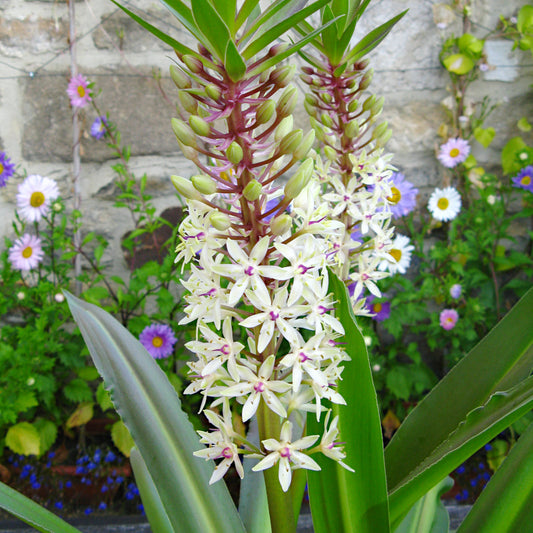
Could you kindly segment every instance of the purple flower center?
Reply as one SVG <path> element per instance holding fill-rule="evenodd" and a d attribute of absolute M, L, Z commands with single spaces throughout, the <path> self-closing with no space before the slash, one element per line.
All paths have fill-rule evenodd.
<path fill-rule="evenodd" d="M 233 453 L 231 449 L 228 447 L 227 447 L 221 452 L 221 456 L 228 459 L 233 457 Z"/>
<path fill-rule="evenodd" d="M 254 267 L 250 265 L 244 269 L 244 273 L 249 276 L 255 275 L 254 274 Z"/>
<path fill-rule="evenodd" d="M 259 392 L 260 393 L 264 392 L 266 388 L 265 385 L 262 381 L 258 381 L 254 386 L 254 388 L 255 392 Z"/>
<path fill-rule="evenodd" d="M 231 347 L 227 344 L 226 344 L 222 346 L 220 350 L 224 355 L 229 355 L 231 352 Z"/>
<path fill-rule="evenodd" d="M 334 310 L 334 308 L 328 308 L 321 305 L 319 305 L 318 308 L 319 314 L 324 314 L 326 313 Z"/>
<path fill-rule="evenodd" d="M 274 321 L 278 319 L 279 317 L 279 313 L 276 311 L 270 311 L 269 314 L 271 320 Z"/>
<path fill-rule="evenodd" d="M 299 355 L 299 359 L 301 363 L 305 362 L 305 361 L 309 360 L 309 358 L 304 352 L 300 352 Z"/>
<path fill-rule="evenodd" d="M 281 457 L 290 458 L 290 449 L 289 447 L 285 447 L 281 449 L 280 452 L 279 451 Z"/>
<path fill-rule="evenodd" d="M 306 274 L 306 272 L 311 268 L 301 264 L 299 266 L 298 264 L 297 270 L 298 270 L 300 274 Z"/>

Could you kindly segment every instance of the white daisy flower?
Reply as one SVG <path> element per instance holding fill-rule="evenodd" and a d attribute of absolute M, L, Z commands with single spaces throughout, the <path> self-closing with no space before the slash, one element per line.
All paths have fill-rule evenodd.
<path fill-rule="evenodd" d="M 47 177 L 43 177 L 39 175 L 30 175 L 18 186 L 17 205 L 21 218 L 29 222 L 37 222 L 48 213 L 51 204 L 59 195 L 59 190 L 55 181 Z"/>
<path fill-rule="evenodd" d="M 36 268 L 44 257 L 44 253 L 41 246 L 41 240 L 36 236 L 29 234 L 24 234 L 23 236 L 16 240 L 9 250 L 9 260 L 15 270 L 28 271 Z"/>
<path fill-rule="evenodd" d="M 399 273 L 404 274 L 410 265 L 412 250 L 414 250 L 414 246 L 410 244 L 410 239 L 402 234 L 397 234 L 388 253 L 390 258 L 380 263 L 378 267 L 381 271 L 386 270 L 393 274 Z"/>
<path fill-rule="evenodd" d="M 447 222 L 454 219 L 460 211 L 461 207 L 461 197 L 458 191 L 452 187 L 448 187 L 444 189 L 435 189 L 429 199 L 428 208 L 435 220 Z"/>

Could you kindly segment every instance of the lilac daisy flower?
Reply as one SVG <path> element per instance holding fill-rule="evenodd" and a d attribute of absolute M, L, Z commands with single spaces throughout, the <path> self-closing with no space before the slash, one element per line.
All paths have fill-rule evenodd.
<path fill-rule="evenodd" d="M 8 179 L 12 177 L 14 173 L 15 166 L 7 156 L 4 152 L 0 152 L 0 187 L 5 187 Z"/>
<path fill-rule="evenodd" d="M 457 299 L 461 296 L 462 290 L 462 286 L 459 284 L 455 284 L 450 287 L 449 293 L 452 298 Z"/>
<path fill-rule="evenodd" d="M 440 314 L 439 321 L 442 328 L 446 330 L 450 330 L 454 328 L 458 320 L 459 316 L 455 309 L 444 309 Z"/>
<path fill-rule="evenodd" d="M 390 202 L 390 208 L 393 218 L 397 218 L 408 215 L 416 206 L 416 198 L 418 193 L 418 189 L 414 187 L 412 183 L 406 180 L 404 175 L 400 173 L 394 172 L 392 176 L 391 196 L 386 199 Z"/>
<path fill-rule="evenodd" d="M 102 139 L 105 135 L 107 131 L 107 127 L 108 125 L 107 120 L 105 116 L 96 117 L 90 129 L 90 133 L 92 137 L 98 140 Z"/>
<path fill-rule="evenodd" d="M 172 330 L 168 325 L 160 324 L 151 324 L 142 331 L 139 337 L 140 341 L 154 359 L 164 358 L 169 356 L 172 354 L 174 345 L 177 341 Z"/>
<path fill-rule="evenodd" d="M 379 302 L 375 302 L 376 298 L 371 294 L 366 301 L 366 305 L 369 310 L 374 316 L 372 316 L 373 320 L 380 322 L 385 320 L 390 317 L 391 310 L 391 306 L 390 302 L 386 301 Z"/>
<path fill-rule="evenodd" d="M 449 139 L 446 143 L 440 146 L 439 154 L 437 156 L 442 165 L 448 168 L 452 168 L 465 161 L 470 152 L 470 146 L 467 140 L 458 137 Z"/>
<path fill-rule="evenodd" d="M 15 270 L 28 271 L 38 266 L 44 255 L 41 246 L 41 240 L 36 236 L 29 234 L 25 234 L 17 240 L 9 250 L 9 260 Z"/>
<path fill-rule="evenodd" d="M 59 190 L 55 181 L 47 177 L 43 177 L 39 175 L 30 175 L 18 186 L 18 194 L 16 195 L 17 205 L 21 218 L 29 222 L 38 222 L 42 217 L 47 215 L 51 202 L 59 196 Z"/>
<path fill-rule="evenodd" d="M 527 166 L 520 171 L 518 175 L 512 178 L 513 186 L 515 187 L 524 189 L 533 192 L 533 166 L 529 165 L 531 166 Z"/>
<path fill-rule="evenodd" d="M 88 81 L 86 77 L 81 74 L 72 77 L 68 85 L 67 91 L 72 107 L 79 108 L 85 107 L 92 99 Z"/>

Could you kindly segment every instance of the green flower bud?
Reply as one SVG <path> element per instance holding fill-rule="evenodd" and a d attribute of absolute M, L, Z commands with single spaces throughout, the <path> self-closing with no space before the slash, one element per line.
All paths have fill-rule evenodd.
<path fill-rule="evenodd" d="M 226 156 L 230 162 L 237 166 L 243 158 L 243 150 L 241 146 L 234 140 L 229 146 L 226 151 Z"/>
<path fill-rule="evenodd" d="M 208 97 L 216 101 L 218 101 L 222 93 L 221 94 L 221 89 L 216 85 L 212 84 L 205 86 L 205 92 Z"/>
<path fill-rule="evenodd" d="M 376 126 L 373 131 L 372 135 L 372 139 L 377 140 L 385 134 L 387 130 L 388 126 L 388 122 L 385 121 Z"/>
<path fill-rule="evenodd" d="M 316 117 L 318 113 L 317 108 L 311 104 L 306 100 L 304 102 L 304 107 L 307 113 L 310 117 Z"/>
<path fill-rule="evenodd" d="M 280 43 L 275 45 L 274 45 L 269 49 L 268 54 L 269 56 L 273 57 L 285 51 L 290 46 L 286 43 Z"/>
<path fill-rule="evenodd" d="M 305 98 L 305 102 L 309 103 L 309 104 L 314 106 L 318 105 L 318 98 L 314 95 L 310 94 L 306 94 Z"/>
<path fill-rule="evenodd" d="M 228 215 L 217 210 L 214 210 L 209 216 L 209 220 L 212 226 L 216 229 L 220 231 L 224 231 L 228 229 L 231 225 L 231 221 Z"/>
<path fill-rule="evenodd" d="M 171 181 L 179 194 L 188 199 L 201 201 L 202 197 L 190 181 L 185 178 L 175 175 L 171 175 Z"/>
<path fill-rule="evenodd" d="M 188 76 L 180 69 L 174 65 L 171 65 L 169 68 L 171 78 L 175 84 L 179 89 L 185 89 L 191 87 L 191 82 Z"/>
<path fill-rule="evenodd" d="M 281 141 L 278 147 L 278 154 L 291 154 L 295 151 L 302 141 L 303 136 L 303 132 L 300 128 L 287 134 Z"/>
<path fill-rule="evenodd" d="M 359 134 L 359 123 L 357 119 L 353 119 L 355 120 L 350 121 L 345 127 L 344 131 L 346 136 L 351 139 L 356 138 Z"/>
<path fill-rule="evenodd" d="M 191 95 L 187 92 L 182 90 L 178 94 L 178 96 L 182 106 L 187 113 L 194 114 L 197 112 L 198 104 L 197 100 Z"/>
<path fill-rule="evenodd" d="M 306 74 L 302 74 L 301 73 L 300 78 L 306 85 L 312 85 L 313 83 L 313 79 L 315 79 L 311 76 Z"/>
<path fill-rule="evenodd" d="M 364 113 L 365 112 L 370 111 L 375 104 L 376 103 L 376 99 L 375 95 L 370 95 L 363 103 L 362 109 Z"/>
<path fill-rule="evenodd" d="M 373 116 L 378 116 L 382 111 L 384 103 L 385 98 L 382 96 L 380 98 L 376 99 L 376 100 L 370 111 Z"/>
<path fill-rule="evenodd" d="M 297 92 L 295 87 L 287 87 L 282 94 L 279 99 L 277 104 L 276 109 L 278 116 L 285 117 L 291 114 L 295 107 L 297 103 Z"/>
<path fill-rule="evenodd" d="M 285 66 L 278 67 L 271 73 L 270 78 L 273 83 L 279 87 L 285 87 L 293 79 L 296 69 L 296 65 L 283 65 Z"/>
<path fill-rule="evenodd" d="M 293 176 L 289 179 L 284 188 L 284 194 L 287 199 L 291 200 L 297 197 L 307 185 L 311 179 L 314 167 L 314 163 L 312 158 L 307 158 L 300 166 Z"/>
<path fill-rule="evenodd" d="M 321 116 L 321 120 L 322 124 L 329 128 L 331 128 L 333 125 L 333 120 L 329 114 L 325 113 L 324 112 Z"/>
<path fill-rule="evenodd" d="M 172 118 L 171 122 L 172 128 L 177 138 L 183 145 L 192 147 L 196 147 L 196 137 L 192 129 L 185 122 L 181 120 L 176 118 Z"/>
<path fill-rule="evenodd" d="M 196 190 L 205 195 L 209 195 L 214 194 L 217 190 L 217 186 L 214 180 L 210 176 L 199 174 L 201 175 L 196 175 L 191 177 L 191 181 Z"/>
<path fill-rule="evenodd" d="M 327 93 L 322 93 L 321 95 L 321 99 L 324 103 L 328 104 L 331 103 L 333 98 L 331 94 Z"/>
<path fill-rule="evenodd" d="M 276 110 L 276 104 L 274 100 L 268 99 L 260 104 L 257 108 L 256 113 L 256 120 L 258 124 L 265 124 L 270 121 L 275 114 Z"/>
<path fill-rule="evenodd" d="M 258 181 L 254 179 L 249 182 L 243 189 L 243 195 L 247 201 L 252 202 L 258 199 L 262 192 L 262 185 Z"/>
<path fill-rule="evenodd" d="M 293 118 L 291 114 L 281 120 L 275 131 L 274 137 L 276 142 L 280 142 L 282 138 L 290 132 L 293 128 Z"/>
<path fill-rule="evenodd" d="M 292 225 L 292 217 L 287 214 L 282 214 L 270 220 L 270 226 L 271 230 L 274 235 L 280 236 L 286 233 L 291 229 Z"/>
<path fill-rule="evenodd" d="M 197 134 L 205 137 L 209 136 L 211 129 L 211 125 L 199 116 L 191 115 L 189 118 L 189 123 L 193 131 Z"/>
<path fill-rule="evenodd" d="M 348 111 L 351 113 L 355 112 L 359 108 L 360 104 L 359 100 L 352 100 L 348 105 Z"/>
<path fill-rule="evenodd" d="M 392 135 L 392 129 L 387 129 L 380 137 L 376 139 L 376 147 L 379 148 L 384 147 L 386 144 L 390 139 Z"/>
<path fill-rule="evenodd" d="M 313 145 L 315 138 L 315 133 L 313 129 L 306 134 L 301 143 L 293 152 L 293 158 L 298 160 L 302 159 L 306 156 Z"/>
<path fill-rule="evenodd" d="M 321 142 L 323 142 L 325 137 L 325 133 L 323 127 L 315 118 L 311 117 L 310 118 L 310 122 L 311 126 L 315 132 L 316 136 L 317 139 Z"/>
<path fill-rule="evenodd" d="M 373 73 L 374 73 L 373 69 L 370 69 L 363 77 L 360 82 L 359 85 L 359 90 L 365 90 L 369 87 L 373 77 Z"/>
<path fill-rule="evenodd" d="M 186 54 L 181 57 L 183 62 L 192 73 L 197 74 L 203 71 L 204 69 L 202 62 L 197 58 L 191 55 Z"/>
<path fill-rule="evenodd" d="M 337 157 L 337 153 L 335 149 L 333 147 L 326 145 L 323 149 L 324 153 L 328 160 L 333 161 L 335 161 Z"/>

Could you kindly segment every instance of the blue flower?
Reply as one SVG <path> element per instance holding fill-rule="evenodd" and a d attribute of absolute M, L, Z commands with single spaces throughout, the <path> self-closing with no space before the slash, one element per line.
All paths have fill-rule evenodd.
<path fill-rule="evenodd" d="M 92 513 L 93 511 L 91 507 L 87 507 L 84 511 L 85 514 L 88 515 Z"/>
<path fill-rule="evenodd" d="M 109 451 L 106 455 L 104 459 L 105 461 L 110 463 L 111 462 L 115 461 L 116 457 L 116 455 L 111 451 Z"/>
<path fill-rule="evenodd" d="M 102 501 L 102 503 L 101 501 L 98 507 L 99 510 L 103 510 L 107 509 L 107 505 L 106 503 Z"/>
<path fill-rule="evenodd" d="M 459 474 L 463 474 L 465 472 L 465 468 L 464 465 L 459 466 L 456 470 L 456 473 Z"/>
<path fill-rule="evenodd" d="M 54 507 L 61 510 L 64 506 L 63 502 L 59 501 L 58 501 L 54 503 Z"/>
<path fill-rule="evenodd" d="M 107 132 L 107 128 L 108 124 L 105 116 L 101 116 L 96 118 L 91 126 L 90 131 L 91 136 L 96 139 L 99 140 L 103 138 Z"/>
<path fill-rule="evenodd" d="M 8 179 L 12 177 L 14 173 L 15 167 L 11 160 L 6 156 L 5 152 L 0 152 L 0 188 L 5 187 Z"/>

